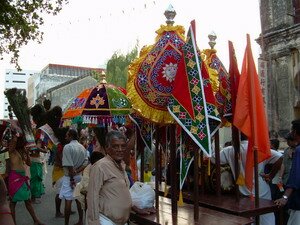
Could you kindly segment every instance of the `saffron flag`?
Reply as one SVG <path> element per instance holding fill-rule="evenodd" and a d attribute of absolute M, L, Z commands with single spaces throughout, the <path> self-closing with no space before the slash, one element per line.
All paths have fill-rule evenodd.
<path fill-rule="evenodd" d="M 211 133 L 217 128 L 220 123 L 217 110 L 213 102 L 214 98 L 207 101 L 206 97 L 213 97 L 213 94 L 209 95 L 205 91 L 204 89 L 212 91 L 208 73 L 204 79 L 201 72 L 206 68 L 201 68 L 202 63 L 201 58 L 196 46 L 195 33 L 195 24 L 192 20 L 189 31 L 188 31 L 186 43 L 182 47 L 182 55 L 179 63 L 176 77 L 174 81 L 173 91 L 169 100 L 168 110 L 173 117 L 184 130 L 200 148 L 206 156 L 211 157 Z"/>
<path fill-rule="evenodd" d="M 251 192 L 253 185 L 254 152 L 257 148 L 258 164 L 271 156 L 269 140 L 268 126 L 265 111 L 262 93 L 258 76 L 253 58 L 251 47 L 249 34 L 247 34 L 247 44 L 244 56 L 241 75 L 238 88 L 236 104 L 233 124 L 248 137 L 248 146 L 245 171 L 245 184 Z"/>

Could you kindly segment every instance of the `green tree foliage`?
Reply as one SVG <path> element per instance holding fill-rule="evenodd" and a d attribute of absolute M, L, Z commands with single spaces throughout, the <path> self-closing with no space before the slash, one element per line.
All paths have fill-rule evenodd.
<path fill-rule="evenodd" d="M 92 70 L 91 73 L 92 78 L 93 78 L 98 81 L 100 81 L 100 76 L 101 74 L 95 70 Z"/>
<path fill-rule="evenodd" d="M 21 69 L 18 63 L 19 55 L 19 49 L 30 41 L 37 41 L 39 44 L 42 40 L 43 34 L 40 30 L 40 26 L 44 23 L 43 15 L 48 14 L 56 15 L 62 8 L 63 4 L 68 3 L 68 0 L 0 0 L 0 60 L 2 60 L 4 54 L 12 54 L 11 59 L 11 63 L 15 64 L 16 68 L 20 70 Z"/>
<path fill-rule="evenodd" d="M 126 55 L 120 54 L 117 52 L 114 53 L 107 63 L 106 73 L 107 78 L 107 82 L 115 85 L 121 87 L 126 88 L 127 81 L 128 77 L 128 67 L 133 60 L 137 57 L 138 53 L 138 43 L 137 43 L 134 49 Z"/>

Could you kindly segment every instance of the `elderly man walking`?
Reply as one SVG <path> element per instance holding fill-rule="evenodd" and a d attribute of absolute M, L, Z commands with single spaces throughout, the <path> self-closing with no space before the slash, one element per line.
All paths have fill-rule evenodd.
<path fill-rule="evenodd" d="M 105 148 L 107 155 L 92 166 L 90 176 L 91 177 L 88 188 L 87 199 L 87 205 L 88 225 L 123 225 L 127 223 L 131 211 L 132 203 L 129 188 L 129 181 L 125 169 L 125 164 L 123 160 L 126 149 L 126 138 L 120 131 L 111 131 L 107 134 Z"/>
<path fill-rule="evenodd" d="M 63 149 L 62 165 L 64 170 L 64 176 L 62 182 L 62 186 L 59 195 L 59 199 L 65 199 L 65 209 L 64 213 L 65 215 L 65 225 L 69 225 L 69 220 L 71 209 L 71 204 L 74 199 L 73 194 L 75 185 L 80 182 L 81 178 L 81 173 L 88 164 L 88 159 L 86 151 L 83 145 L 78 142 L 78 134 L 76 130 L 70 129 L 66 134 L 66 140 L 69 141 L 69 144 L 65 145 Z M 83 225 L 83 211 L 80 203 L 76 198 L 76 202 L 79 218 L 77 225 Z"/>

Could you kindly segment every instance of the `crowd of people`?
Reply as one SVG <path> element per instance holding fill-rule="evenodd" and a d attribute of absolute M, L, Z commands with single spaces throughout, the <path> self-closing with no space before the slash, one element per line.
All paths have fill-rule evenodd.
<path fill-rule="evenodd" d="M 0 156 L 1 189 L 3 208 L 0 212 L 0 218 L 11 216 L 12 219 L 0 224 L 16 224 L 16 204 L 23 201 L 35 224 L 44 224 L 37 216 L 32 205 L 41 203 L 40 199 L 45 192 L 44 183 L 44 168 L 45 162 L 43 154 L 47 154 L 51 151 L 51 156 L 48 160 L 48 164 L 53 165 L 52 176 L 52 184 L 55 191 L 55 218 L 64 218 L 65 225 L 68 225 L 71 213 L 71 205 L 74 200 L 77 206 L 78 220 L 77 225 L 84 224 L 85 220 L 90 224 L 99 224 L 100 218 L 101 224 L 116 224 L 125 223 L 129 218 L 129 213 L 131 209 L 139 213 L 147 214 L 153 212 L 153 209 L 140 209 L 132 207 L 129 189 L 137 177 L 137 171 L 130 169 L 132 163 L 130 159 L 135 141 L 135 136 L 128 128 L 116 126 L 96 129 L 59 128 L 59 121 L 62 115 L 61 107 L 55 107 L 51 110 L 44 110 L 43 105 L 36 105 L 31 110 L 32 119 L 36 125 L 35 130 L 36 146 L 34 150 L 27 149 L 24 136 L 16 120 L 10 120 L 10 125 L 3 131 Z M 60 208 L 64 200 L 64 209 Z M 96 168 L 100 168 L 101 174 Z M 3 193 L 7 193 L 8 199 Z M 98 194 L 93 190 L 98 190 Z M 97 214 L 101 215 L 98 219 Z M 90 215 L 85 218 L 84 215 Z M 106 222 L 102 221 L 104 217 Z"/>
<path fill-rule="evenodd" d="M 259 225 L 270 225 L 283 223 L 285 225 L 293 225 L 300 224 L 300 177 L 299 173 L 300 165 L 300 120 L 294 120 L 292 123 L 291 132 L 285 137 L 288 147 L 284 150 L 283 154 L 278 151 L 279 145 L 280 143 L 278 139 L 270 139 L 271 157 L 264 161 L 258 164 L 259 198 L 273 200 L 278 207 L 283 207 L 283 222 L 280 217 L 280 212 L 270 213 L 264 214 L 259 217 L 260 220 Z M 220 151 L 220 164 L 229 164 L 234 178 L 236 178 L 235 169 L 235 148 L 230 143 Z M 239 170 L 241 174 L 245 172 L 248 143 L 247 137 L 241 134 L 240 149 L 240 153 L 239 158 L 240 162 Z M 243 196 L 255 196 L 255 188 L 253 188 L 251 192 L 244 184 L 239 185 L 239 191 Z M 214 163 L 215 161 L 215 155 L 210 159 Z M 245 177 L 245 173 L 241 176 Z"/>
<path fill-rule="evenodd" d="M 117 126 L 110 130 L 100 131 L 96 129 L 91 133 L 85 129 L 65 128 L 59 128 L 59 121 L 63 112 L 57 107 L 51 110 L 45 111 L 39 106 L 31 111 L 33 119 L 36 124 L 35 132 L 36 142 L 36 149 L 32 150 L 27 149 L 22 132 L 16 121 L 11 120 L 9 125 L 3 133 L 1 142 L 0 163 L 0 224 L 7 225 L 16 224 L 16 215 L 15 208 L 18 202 L 25 202 L 26 208 L 36 225 L 45 224 L 37 217 L 32 204 L 40 204 L 39 200 L 45 192 L 43 167 L 46 163 L 43 159 L 42 154 L 52 151 L 52 155 L 49 160 L 52 166 L 52 183 L 56 192 L 55 201 L 55 217 L 64 219 L 65 225 L 69 224 L 71 212 L 71 205 L 74 200 L 77 207 L 78 221 L 76 225 L 86 224 L 91 225 L 97 224 L 106 225 L 127 224 L 131 210 L 141 214 L 149 214 L 155 212 L 154 208 L 140 209 L 133 205 L 129 189 L 137 179 L 136 165 L 131 164 L 137 160 L 131 160 L 132 153 L 135 143 L 135 136 L 133 132 Z M 259 173 L 259 197 L 272 200 L 280 207 L 284 208 L 286 225 L 300 224 L 300 198 L 299 194 L 300 178 L 298 174 L 300 163 L 300 120 L 294 120 L 292 124 L 292 130 L 286 138 L 288 147 L 283 154 L 278 151 L 279 142 L 271 140 L 271 157 L 258 165 Z M 220 164 L 229 164 L 235 177 L 235 167 L 234 148 L 230 145 L 220 151 Z M 248 142 L 245 137 L 241 135 L 240 149 L 241 171 L 245 169 Z M 260 215 L 260 224 L 265 225 L 278 223 L 278 218 L 272 213 Z M 240 185 L 239 190 L 242 195 L 249 196 L 253 195 L 255 190 L 249 191 L 246 186 Z M 64 209 L 60 208 L 64 199 Z"/>

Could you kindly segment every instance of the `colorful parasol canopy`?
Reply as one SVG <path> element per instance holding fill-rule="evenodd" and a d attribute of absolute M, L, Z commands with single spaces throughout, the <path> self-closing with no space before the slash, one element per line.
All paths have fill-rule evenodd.
<path fill-rule="evenodd" d="M 216 106 L 216 100 L 213 91 L 208 69 L 206 64 L 201 56 L 201 52 L 197 46 L 195 31 L 195 21 L 192 21 L 186 38 L 184 36 L 184 28 L 181 26 L 173 26 L 173 19 L 176 13 L 171 5 L 165 12 L 167 26 L 161 25 L 160 29 L 155 32 L 158 34 L 154 45 L 144 47 L 140 52 L 140 56 L 129 65 L 128 72 L 129 76 L 127 86 L 128 96 L 132 102 L 133 108 L 141 117 L 152 122 L 162 124 L 178 123 L 207 156 L 211 157 L 211 138 L 218 129 L 221 121 L 219 117 L 219 113 Z"/>
<path fill-rule="evenodd" d="M 116 123 L 124 124 L 126 120 L 126 115 L 130 114 L 132 109 L 130 101 L 121 89 L 112 84 L 108 84 L 105 79 L 105 74 L 102 74 L 102 80 L 97 86 L 87 89 L 83 91 L 75 98 L 70 106 L 65 109 L 62 119 L 62 126 L 65 127 L 69 126 L 74 123 L 78 122 L 79 120 L 84 124 L 95 126 L 102 126 L 106 124 Z"/>
<path fill-rule="evenodd" d="M 184 32 L 186 32 L 182 26 L 161 25 L 160 29 L 156 31 L 157 35 L 155 45 L 144 46 L 140 53 L 140 57 L 135 60 L 129 65 L 128 72 L 128 82 L 127 84 L 128 96 L 132 102 L 134 110 L 146 119 L 156 123 L 165 124 L 174 123 L 174 119 L 167 110 L 167 106 L 169 102 L 169 99 L 173 90 L 173 86 L 177 71 L 178 64 L 183 55 L 180 50 L 185 42 Z"/>

